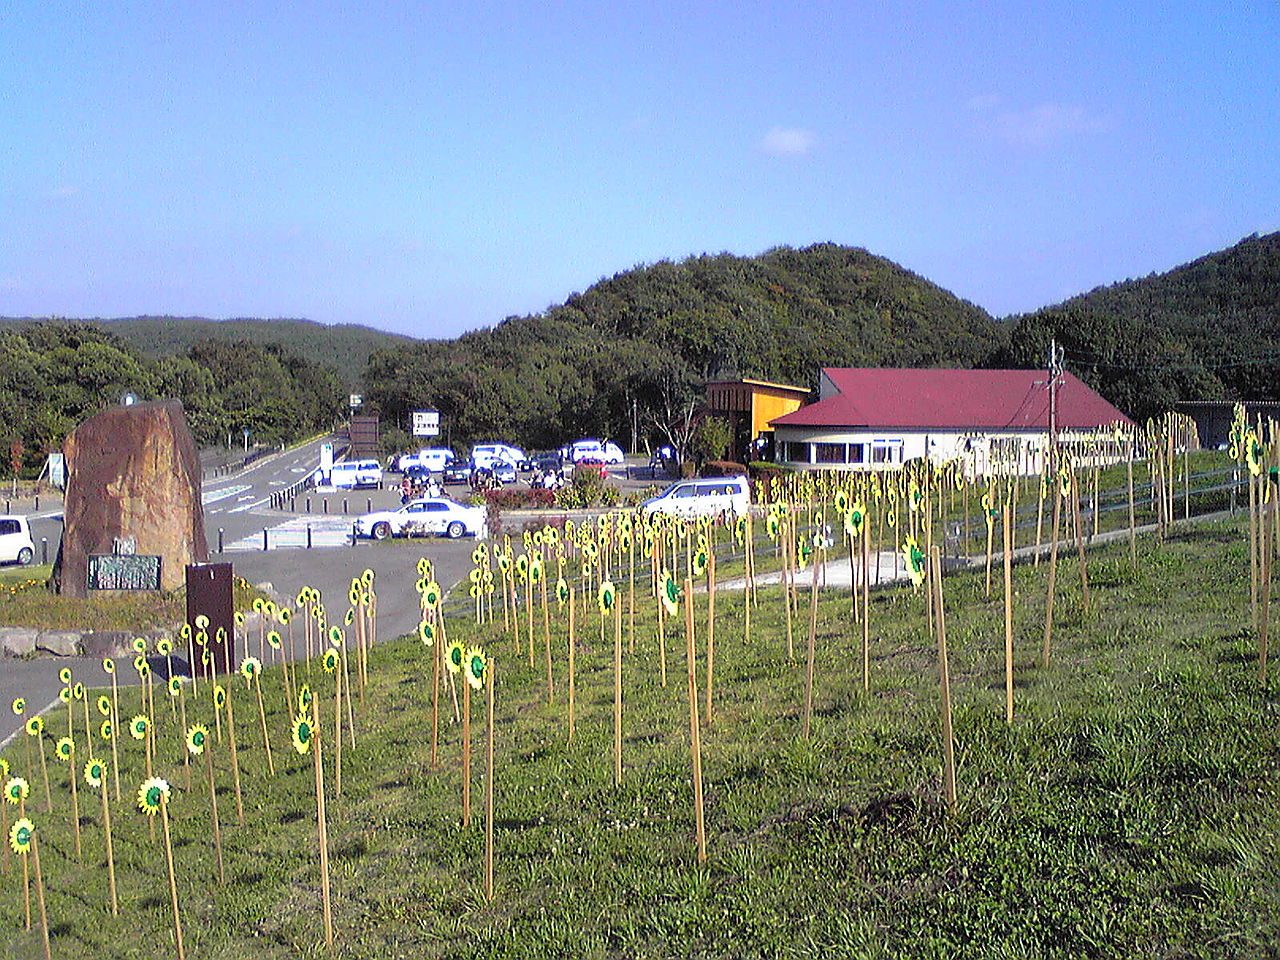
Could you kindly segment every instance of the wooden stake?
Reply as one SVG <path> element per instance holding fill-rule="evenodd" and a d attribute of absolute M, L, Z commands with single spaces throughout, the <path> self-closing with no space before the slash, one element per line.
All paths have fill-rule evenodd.
<path fill-rule="evenodd" d="M 178 960 L 185 960 L 181 921 L 173 859 L 172 845 L 170 836 L 169 821 L 167 814 L 167 798 L 161 801 L 160 808 L 165 846 L 175 936 Z"/>
<path fill-rule="evenodd" d="M 486 670 L 487 724 L 486 737 L 485 831 L 485 898 L 491 901 L 494 896 L 493 862 L 494 856 L 494 774 L 495 770 L 494 755 L 495 721 L 494 701 L 495 673 L 495 658 L 487 658 Z"/>
<path fill-rule="evenodd" d="M 700 734 L 698 715 L 698 698 L 696 684 L 696 664 L 693 607 L 688 601 L 692 598 L 692 579 L 686 579 L 684 583 L 687 668 L 691 755 L 693 774 L 694 808 L 698 863 L 704 863 L 707 857 L 706 852 Z"/>
<path fill-rule="evenodd" d="M 40 841 L 34 834 L 31 841 L 31 853 L 34 865 L 38 906 L 41 920 L 41 926 L 42 938 L 45 960 L 51 960 L 51 948 L 49 936 L 49 926 L 46 906 L 44 885 L 39 854 Z"/>
<path fill-rule="evenodd" d="M 568 735 L 567 742 L 572 743 L 575 730 L 575 697 L 576 693 L 575 662 L 576 643 L 575 626 L 576 591 L 570 588 L 568 592 L 568 631 L 567 635 L 568 683 Z"/>
<path fill-rule="evenodd" d="M 864 516 L 862 535 L 862 561 L 861 584 L 863 601 L 862 606 L 862 648 L 863 670 L 863 691 L 869 690 L 869 623 L 870 615 L 869 594 L 870 577 L 869 566 L 870 534 L 870 521 Z M 877 567 L 879 561 L 877 556 Z"/>
<path fill-rule="evenodd" d="M 945 619 L 941 582 L 941 567 L 938 549 L 933 548 L 931 577 L 937 615 L 937 634 L 942 705 L 942 726 L 944 757 L 943 780 L 944 794 L 949 814 L 956 815 L 957 797 L 950 681 Z"/>
<path fill-rule="evenodd" d="M 622 779 L 622 710 L 623 704 L 622 681 L 622 648 L 621 609 L 615 597 L 613 605 L 614 621 L 614 676 L 615 684 L 614 707 L 614 768 L 615 786 L 621 785 Z"/>
<path fill-rule="evenodd" d="M 105 849 L 107 862 L 109 883 L 109 890 L 112 914 L 114 917 L 119 915 L 116 881 L 114 866 L 114 857 L 108 799 L 105 785 L 99 785 L 99 792 L 101 800 L 105 841 Z"/>
<path fill-rule="evenodd" d="M 228 733 L 232 765 L 234 790 L 236 799 L 237 816 L 239 826 L 244 827 L 244 818 L 236 737 L 232 704 L 231 690 L 233 685 L 229 685 L 226 689 L 226 699 L 225 704 L 228 723 Z"/>
<path fill-rule="evenodd" d="M 1004 593 L 1005 661 L 1006 723 L 1012 723 L 1014 716 L 1013 653 L 1013 605 L 1012 582 L 1012 512 L 1010 504 L 1006 501 L 1003 507 L 1003 547 Z"/>
<path fill-rule="evenodd" d="M 1053 610 L 1056 591 L 1056 580 L 1060 518 L 1061 494 L 1058 478 L 1054 477 L 1052 536 L 1047 592 L 1045 620 L 1041 664 L 1045 668 L 1049 666 L 1053 621 Z"/>
<path fill-rule="evenodd" d="M 318 831 L 320 851 L 323 911 L 326 945 L 330 950 L 333 946 L 333 938 L 329 861 L 328 863 L 327 824 L 323 778 L 323 768 L 318 708 L 318 697 L 312 700 L 313 715 L 314 763 Z"/>
<path fill-rule="evenodd" d="M 710 726 L 712 721 L 714 671 L 716 584 L 716 565 L 714 549 L 708 547 L 707 588 L 708 592 L 706 658 L 706 686 L 705 723 Z"/>
<path fill-rule="evenodd" d="M 805 699 L 802 736 L 806 739 L 810 738 L 813 692 L 813 682 L 816 648 L 816 626 L 820 558 L 821 551 L 817 550 L 812 558 L 810 610 L 805 681 Z"/>
<path fill-rule="evenodd" d="M 218 875 L 220 885 L 225 885 L 224 863 L 220 835 L 220 829 L 212 754 L 212 745 L 206 737 L 205 751 L 208 787 L 209 791 L 212 832 L 218 865 Z"/>

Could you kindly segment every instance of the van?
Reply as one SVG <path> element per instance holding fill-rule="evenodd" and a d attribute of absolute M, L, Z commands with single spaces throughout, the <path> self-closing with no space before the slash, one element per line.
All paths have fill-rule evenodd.
<path fill-rule="evenodd" d="M 396 464 L 396 469 L 403 473 L 407 472 L 412 467 L 420 467 L 433 472 L 440 472 L 449 461 L 455 458 L 454 452 L 447 448 L 427 448 L 419 451 L 415 454 L 407 454 L 399 458 Z"/>
<path fill-rule="evenodd" d="M 525 454 L 521 449 L 502 443 L 474 445 L 471 452 L 471 459 L 477 469 L 491 469 L 497 462 L 507 462 L 514 467 L 526 460 Z"/>
<path fill-rule="evenodd" d="M 723 478 L 710 478 L 685 480 L 674 483 L 660 494 L 640 504 L 644 515 L 665 514 L 688 519 L 715 516 L 723 514 L 737 517 L 745 515 L 750 507 L 750 487 L 746 476 Z"/>
<path fill-rule="evenodd" d="M 34 557 L 34 546 L 26 516 L 4 515 L 0 517 L 0 562 L 15 562 L 21 565 L 29 565 Z"/>
<path fill-rule="evenodd" d="M 625 456 L 621 448 L 614 442 L 602 442 L 598 439 L 584 438 L 562 448 L 561 454 L 566 459 L 575 463 L 585 460 L 607 464 L 620 464 L 624 461 Z"/>
<path fill-rule="evenodd" d="M 383 479 L 383 472 L 377 460 L 367 459 L 365 460 L 346 461 L 335 463 L 326 477 L 319 469 L 313 475 L 314 486 L 330 486 L 336 488 L 352 489 L 361 487 L 380 486 Z"/>

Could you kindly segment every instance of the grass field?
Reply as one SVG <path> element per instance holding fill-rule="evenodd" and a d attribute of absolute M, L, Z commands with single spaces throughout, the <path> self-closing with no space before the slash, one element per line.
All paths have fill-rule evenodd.
<path fill-rule="evenodd" d="M 343 797 L 333 796 L 332 683 L 314 666 L 310 680 L 322 703 L 338 957 L 1275 957 L 1280 938 L 1280 823 L 1276 686 L 1259 687 L 1248 597 L 1247 528 L 1237 523 L 1191 528 L 1164 545 L 1142 541 L 1135 571 L 1124 543 L 1089 555 L 1092 608 L 1082 609 L 1074 559 L 1062 565 L 1052 665 L 1040 667 L 1045 567 L 1015 570 L 1017 718 L 1004 723 L 1002 602 L 984 599 L 981 571 L 946 579 L 960 802 L 953 818 L 942 805 L 937 657 L 917 594 L 897 586 L 872 597 L 870 691 L 862 692 L 860 640 L 846 592 L 824 594 L 818 607 L 813 735 L 801 737 L 809 593 L 802 591 L 793 660 L 788 660 L 779 589 L 761 592 L 749 643 L 742 636 L 742 598 L 718 596 L 714 721 L 702 731 L 709 861 L 695 862 L 683 632 L 667 625 L 668 686 L 661 687 L 652 603 L 640 612 L 634 653 L 624 652 L 624 782 L 613 785 L 613 633 L 601 642 L 594 611 L 578 633 L 576 738 L 567 744 L 564 633 L 552 604 L 556 694 L 548 704 L 540 625 L 534 670 L 497 625 L 450 619 L 450 636 L 480 643 L 497 659 L 496 899 L 482 894 L 484 711 L 474 705 L 473 825 L 462 829 L 458 725 L 442 722 L 439 764 L 431 766 L 431 658 L 418 639 L 387 642 L 373 650 L 365 702 L 356 708 L 357 746 L 343 748 Z M 254 699 L 238 680 L 233 689 L 247 824 L 237 827 L 226 748 L 215 744 L 228 883 L 219 887 L 202 779 L 186 792 L 179 729 L 158 701 L 158 773 L 175 785 L 171 808 L 188 957 L 324 956 L 311 762 L 292 751 L 278 670 L 263 678 L 277 775 L 268 776 Z M 112 810 L 122 915 L 109 914 L 98 798 L 81 783 L 82 861 L 73 855 L 66 765 L 57 768 L 47 739 L 55 813 L 43 814 L 43 785 L 18 742 L 5 755 L 33 784 L 28 809 L 41 832 L 55 957 L 132 958 L 174 956 L 164 855 L 128 796 Z M 22 930 L 22 873 L 11 853 L 0 898 L 8 956 L 39 956 L 39 934 Z M 121 740 L 123 785 L 130 796 L 143 778 L 140 744 Z M 213 725 L 205 686 L 189 717 Z M 378 582 L 378 593 L 414 589 L 409 569 L 400 582 Z M 49 733 L 65 734 L 66 714 L 53 714 Z M 126 695 L 122 720 L 137 711 L 136 690 Z M 706 597 L 697 598 L 701 650 Z"/>

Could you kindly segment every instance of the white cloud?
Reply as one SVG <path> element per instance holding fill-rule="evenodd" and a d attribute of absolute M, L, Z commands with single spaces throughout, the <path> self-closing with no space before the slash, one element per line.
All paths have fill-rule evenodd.
<path fill-rule="evenodd" d="M 1027 108 L 1001 108 L 1003 101 L 997 94 L 973 96 L 966 104 L 969 110 L 981 117 L 984 127 L 1008 145 L 1026 150 L 1043 151 L 1065 140 L 1084 135 L 1105 132 L 1112 125 L 1108 118 L 1092 113 L 1080 106 L 1053 102 L 1046 102 Z"/>
<path fill-rule="evenodd" d="M 799 128 L 775 127 L 769 129 L 760 142 L 760 148 L 765 154 L 776 157 L 793 156 L 801 156 L 809 153 L 815 145 L 816 139 L 812 131 Z"/>

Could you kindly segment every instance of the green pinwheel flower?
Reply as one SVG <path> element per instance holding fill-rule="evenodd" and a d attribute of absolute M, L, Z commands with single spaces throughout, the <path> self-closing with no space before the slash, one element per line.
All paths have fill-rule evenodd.
<path fill-rule="evenodd" d="M 464 675 L 471 687 L 478 690 L 483 688 L 485 682 L 487 670 L 487 661 L 482 648 L 476 647 L 466 651 L 464 659 Z"/>
<path fill-rule="evenodd" d="M 110 720 L 104 720 L 100 726 L 100 740 L 109 741 L 113 738 L 113 727 Z"/>
<path fill-rule="evenodd" d="M 173 651 L 173 642 L 167 637 L 161 637 L 156 644 L 156 651 L 159 656 L 168 657 Z"/>
<path fill-rule="evenodd" d="M 135 670 L 140 678 L 145 680 L 150 674 L 150 668 L 145 656 L 140 656 L 134 659 Z"/>
<path fill-rule="evenodd" d="M 703 576 L 708 568 L 709 562 L 708 552 L 705 546 L 700 544 L 698 548 L 694 553 L 692 561 L 692 569 L 694 577 L 699 577 Z"/>
<path fill-rule="evenodd" d="M 32 840 L 35 834 L 35 826 L 29 818 L 22 817 L 15 821 L 11 828 L 9 836 L 9 842 L 12 849 L 16 854 L 25 855 L 30 852 Z"/>
<path fill-rule="evenodd" d="M 331 646 L 341 647 L 345 645 L 345 635 L 342 629 L 335 625 L 328 630 L 328 639 Z"/>
<path fill-rule="evenodd" d="M 103 659 L 103 669 L 106 674 L 111 675 L 115 673 L 115 664 L 113 660 L 109 658 Z"/>
<path fill-rule="evenodd" d="M 145 638 L 141 637 L 135 637 L 132 642 L 132 648 L 135 653 L 141 655 L 146 653 L 147 649 L 147 642 Z"/>
<path fill-rule="evenodd" d="M 544 575 L 544 565 L 543 560 L 540 554 L 535 554 L 529 565 L 529 577 L 532 583 L 536 584 L 541 582 Z"/>
<path fill-rule="evenodd" d="M 215 684 L 213 691 L 213 702 L 216 709 L 223 709 L 226 703 L 227 697 L 227 691 L 221 684 Z"/>
<path fill-rule="evenodd" d="M 1263 462 L 1265 458 L 1265 449 L 1256 432 L 1250 430 L 1247 436 L 1245 446 L 1245 456 L 1249 471 L 1252 475 L 1257 476 L 1261 474 Z"/>
<path fill-rule="evenodd" d="M 449 643 L 446 649 L 446 666 L 451 673 L 458 674 L 462 669 L 464 664 L 465 652 L 465 648 L 461 642 L 454 640 Z"/>
<path fill-rule="evenodd" d="M 26 706 L 26 700 L 22 697 L 17 697 L 12 702 L 11 707 L 12 713 L 16 716 L 21 716 L 25 714 Z"/>
<path fill-rule="evenodd" d="M 281 649 L 282 643 L 282 638 L 280 633 L 275 630 L 267 631 L 266 637 L 268 644 L 275 650 Z"/>
<path fill-rule="evenodd" d="M 601 583 L 598 589 L 598 604 L 602 612 L 607 612 L 613 609 L 616 599 L 616 588 L 612 581 L 606 580 Z"/>
<path fill-rule="evenodd" d="M 194 625 L 197 630 L 202 630 L 207 631 L 210 624 L 210 621 L 207 615 L 199 614 L 194 619 Z"/>
<path fill-rule="evenodd" d="M 72 696 L 77 701 L 83 700 L 85 696 L 85 689 L 84 684 L 80 682 L 76 682 L 72 689 Z"/>
<path fill-rule="evenodd" d="M 209 730 L 205 725 L 198 723 L 190 726 L 186 733 L 186 746 L 189 753 L 194 756 L 202 755 L 208 744 Z"/>
<path fill-rule="evenodd" d="M 565 578 L 561 577 L 557 581 L 555 589 L 556 596 L 559 606 L 563 608 L 568 601 L 570 594 L 570 588 Z"/>
<path fill-rule="evenodd" d="M 252 682 L 259 674 L 262 668 L 262 663 L 258 658 L 251 656 L 247 656 L 241 662 L 239 669 L 241 676 L 245 678 L 247 682 Z"/>
<path fill-rule="evenodd" d="M 337 650 L 332 647 L 326 649 L 322 657 L 322 667 L 326 673 L 333 673 L 338 667 L 340 662 Z"/>
<path fill-rule="evenodd" d="M 139 714 L 131 718 L 129 726 L 130 733 L 133 739 L 141 741 L 146 737 L 149 729 L 149 718 L 145 715 Z"/>
<path fill-rule="evenodd" d="M 101 761 L 96 759 L 91 759 L 85 763 L 84 772 L 84 779 L 91 787 L 96 788 L 100 787 L 106 775 L 106 771 L 105 767 Z"/>
<path fill-rule="evenodd" d="M 313 694 L 309 685 L 304 683 L 298 690 L 297 699 L 298 713 L 305 713 L 310 710 L 313 698 Z"/>
<path fill-rule="evenodd" d="M 44 719 L 40 716 L 34 716 L 28 720 L 24 727 L 29 736 L 38 737 L 42 735 L 44 728 Z"/>
<path fill-rule="evenodd" d="M 55 746 L 55 753 L 60 759 L 69 761 L 74 756 L 74 741 L 69 737 L 63 737 L 58 740 Z"/>
<path fill-rule="evenodd" d="M 907 572 L 913 584 L 919 586 L 925 580 L 926 558 L 914 537 L 908 536 L 901 549 Z"/>
<path fill-rule="evenodd" d="M 297 752 L 304 755 L 310 750 L 314 733 L 309 714 L 301 711 L 294 719 L 292 727 L 292 743 Z"/>
<path fill-rule="evenodd" d="M 72 681 L 72 672 L 70 668 L 65 667 L 60 670 L 58 675 L 61 683 L 65 685 L 70 685 Z"/>
<path fill-rule="evenodd" d="M 422 643 L 427 646 L 433 645 L 434 641 L 434 627 L 428 620 L 421 620 L 418 626 L 418 634 Z"/>
<path fill-rule="evenodd" d="M 427 584 L 423 594 L 423 599 L 427 606 L 432 609 L 438 608 L 441 601 L 441 590 L 439 584 L 433 580 Z"/>
<path fill-rule="evenodd" d="M 110 717 L 111 713 L 111 701 L 109 697 L 102 695 L 97 698 L 96 703 L 97 708 L 100 714 L 105 717 Z"/>
<path fill-rule="evenodd" d="M 664 570 L 662 580 L 659 589 L 659 595 L 663 608 L 669 616 L 673 616 L 677 613 L 681 596 L 681 588 L 672 576 L 669 571 Z"/>
<path fill-rule="evenodd" d="M 29 784 L 24 778 L 15 776 L 7 780 L 4 787 L 4 799 L 11 804 L 16 805 L 26 800 L 29 795 Z"/>
<path fill-rule="evenodd" d="M 346 626 L 350 626 L 355 622 L 356 616 L 356 612 L 354 607 L 349 607 L 344 616 L 344 623 Z"/>
<path fill-rule="evenodd" d="M 181 692 L 181 685 L 178 676 L 171 676 L 167 683 L 167 689 L 170 696 L 176 698 L 180 696 Z"/>
<path fill-rule="evenodd" d="M 277 613 L 277 622 L 287 626 L 291 620 L 292 615 L 290 610 L 288 607 L 282 606 Z"/>
<path fill-rule="evenodd" d="M 849 537 L 856 537 L 861 535 L 866 521 L 866 512 L 865 505 L 860 501 L 855 501 L 845 513 L 844 528 Z"/>
<path fill-rule="evenodd" d="M 72 692 L 70 687 L 64 687 L 59 692 L 59 699 L 61 703 L 66 704 L 70 703 L 72 699 Z"/>
<path fill-rule="evenodd" d="M 150 816 L 154 816 L 169 799 L 170 787 L 165 779 L 153 776 L 142 783 L 137 794 L 137 803 L 140 811 Z"/>

